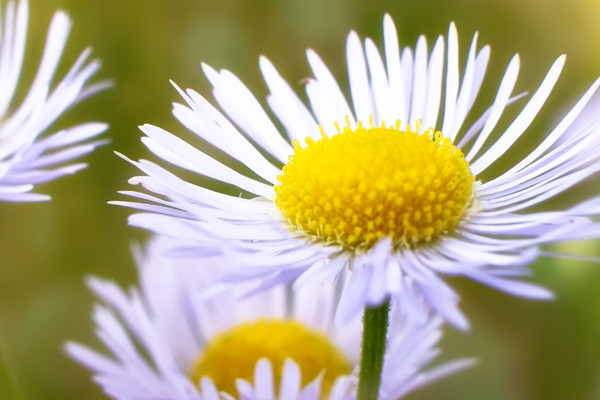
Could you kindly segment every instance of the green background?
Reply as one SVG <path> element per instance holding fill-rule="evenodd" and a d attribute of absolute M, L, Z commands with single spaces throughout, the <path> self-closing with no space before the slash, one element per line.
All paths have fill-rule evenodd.
<path fill-rule="evenodd" d="M 258 56 L 265 53 L 297 91 L 302 91 L 301 79 L 309 75 L 304 49 L 315 48 L 343 84 L 346 78 L 344 55 L 345 38 L 350 28 L 381 43 L 381 20 L 386 11 L 394 17 L 402 43 L 413 46 L 420 32 L 427 35 L 430 46 L 437 35 L 446 34 L 449 21 L 457 23 L 461 52 L 464 56 L 475 29 L 480 32 L 480 44 L 492 44 L 492 55 L 479 105 L 489 103 L 512 53 L 520 53 L 522 67 L 516 89 L 534 91 L 555 58 L 567 52 L 567 64 L 550 101 L 527 134 L 531 144 L 539 140 L 600 73 L 600 3 L 596 0 L 506 0 L 496 1 L 466 0 L 412 1 L 276 0 L 219 1 L 165 0 L 31 0 L 30 25 L 23 83 L 30 82 L 40 57 L 52 13 L 59 8 L 67 11 L 75 21 L 62 66 L 64 72 L 87 45 L 105 63 L 97 78 L 112 78 L 115 87 L 89 100 L 63 116 L 55 127 L 93 120 L 110 122 L 110 143 L 87 158 L 90 168 L 72 177 L 38 187 L 38 191 L 53 195 L 53 201 L 39 204 L 0 203 L 0 336 L 7 361 L 26 399 L 88 400 L 105 398 L 90 380 L 90 373 L 66 357 L 61 347 L 67 338 L 97 346 L 90 315 L 94 300 L 83 284 L 84 277 L 93 274 L 118 281 L 122 286 L 135 283 L 135 269 L 128 249 L 132 241 L 143 239 L 144 233 L 128 227 L 125 220 L 130 211 L 105 204 L 119 197 L 115 191 L 127 188 L 127 179 L 135 174 L 135 169 L 112 154 L 116 150 L 137 159 L 149 155 L 140 142 L 139 124 L 150 122 L 175 132 L 183 131 L 170 114 L 171 102 L 178 100 L 169 78 L 183 87 L 192 87 L 211 98 L 209 87 L 200 70 L 200 61 L 235 72 L 261 100 L 266 93 L 257 65 Z M 544 259 L 534 264 L 535 280 L 557 292 L 557 301 L 537 303 L 511 297 L 462 279 L 450 280 L 462 296 L 462 306 L 472 323 L 472 332 L 466 335 L 448 328 L 444 343 L 443 359 L 468 356 L 479 358 L 479 366 L 410 395 L 409 399 L 513 400 L 600 399 L 600 272 L 598 264 L 582 261 Z M 553 206 L 567 205 L 599 188 L 597 180 L 562 197 Z M 593 242 L 560 246 L 560 251 L 600 254 Z"/>

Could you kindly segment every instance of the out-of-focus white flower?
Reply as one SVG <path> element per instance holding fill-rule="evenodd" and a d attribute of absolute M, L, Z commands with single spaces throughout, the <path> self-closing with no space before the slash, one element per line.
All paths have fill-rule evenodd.
<path fill-rule="evenodd" d="M 297 292 L 283 286 L 262 291 L 251 297 L 240 299 L 240 291 L 227 291 L 209 298 L 200 295 L 201 291 L 214 277 L 216 263 L 226 268 L 226 260 L 219 258 L 196 259 L 167 257 L 165 251 L 173 244 L 163 239 L 156 239 L 150 243 L 145 255 L 138 254 L 140 287 L 124 292 L 111 282 L 93 278 L 89 280 L 90 287 L 105 304 L 95 307 L 96 334 L 109 351 L 108 357 L 76 343 L 68 343 L 67 350 L 70 355 L 95 373 L 94 379 L 115 399 L 213 399 L 232 398 L 266 400 L 323 399 L 355 399 L 362 322 L 358 317 L 342 328 L 333 323 L 337 291 L 334 287 L 306 286 Z M 442 320 L 436 317 L 419 326 L 396 317 L 393 309 L 379 399 L 399 399 L 407 393 L 473 364 L 468 360 L 455 361 L 430 369 L 425 369 L 440 352 L 436 347 L 441 337 Z M 248 283 L 240 286 L 248 290 Z"/>
<path fill-rule="evenodd" d="M 108 86 L 108 82 L 86 85 L 91 76 L 100 68 L 98 60 L 88 61 L 90 49 L 84 51 L 59 83 L 55 81 L 55 74 L 67 39 L 71 24 L 69 17 L 60 10 L 54 15 L 47 36 L 45 48 L 38 71 L 25 97 L 19 104 L 15 104 L 15 93 L 21 85 L 19 81 L 26 44 L 26 34 L 28 23 L 28 4 L 26 0 L 21 0 L 16 7 L 14 1 L 9 1 L 0 22 L 0 201 L 33 201 L 48 200 L 49 196 L 31 193 L 35 185 L 75 173 L 87 165 L 82 163 L 70 164 L 73 160 L 86 154 L 107 141 L 94 139 L 107 128 L 107 124 L 94 122 L 81 124 L 48 134 L 49 127 L 63 112 L 84 99 Z"/>

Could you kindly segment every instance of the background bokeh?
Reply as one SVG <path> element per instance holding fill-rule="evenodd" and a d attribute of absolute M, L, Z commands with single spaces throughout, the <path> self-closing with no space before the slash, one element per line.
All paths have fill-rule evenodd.
<path fill-rule="evenodd" d="M 480 44 L 492 44 L 492 54 L 480 104 L 488 104 L 511 56 L 518 51 L 522 64 L 517 90 L 534 90 L 555 58 L 564 52 L 568 54 L 566 66 L 553 95 L 527 134 L 532 143 L 544 135 L 565 109 L 600 75 L 600 3 L 596 0 L 398 0 L 394 1 L 324 0 L 102 0 L 31 0 L 29 33 L 23 82 L 29 82 L 39 60 L 52 13 L 60 7 L 72 16 L 74 24 L 62 66 L 65 71 L 85 47 L 91 46 L 104 65 L 97 79 L 113 78 L 115 87 L 81 104 L 62 117 L 56 127 L 92 120 L 110 122 L 110 143 L 87 158 L 90 168 L 72 177 L 42 186 L 37 190 L 53 195 L 53 201 L 39 204 L 0 203 L 0 337 L 7 361 L 26 399 L 92 400 L 105 398 L 91 381 L 89 373 L 66 357 L 61 347 L 68 338 L 96 346 L 90 314 L 94 300 L 82 283 L 90 273 L 115 280 L 124 285 L 136 283 L 135 268 L 128 249 L 132 241 L 143 239 L 144 233 L 126 226 L 127 210 L 105 204 L 118 197 L 117 190 L 128 188 L 126 181 L 136 171 L 113 154 L 115 150 L 136 158 L 149 156 L 140 143 L 139 123 L 152 122 L 174 132 L 182 130 L 170 114 L 171 102 L 178 100 L 169 78 L 183 87 L 193 87 L 210 98 L 210 89 L 200 70 L 200 61 L 235 72 L 261 99 L 267 93 L 257 66 L 258 55 L 266 54 L 297 91 L 302 91 L 301 79 L 309 75 L 304 49 L 315 48 L 343 84 L 346 78 L 344 54 L 345 38 L 350 28 L 381 43 L 381 20 L 386 11 L 394 17 L 403 44 L 413 45 L 421 32 L 427 35 L 430 46 L 438 34 L 446 34 L 449 21 L 456 21 L 462 55 L 466 52 L 474 31 L 480 31 Z M 600 391 L 600 265 L 591 262 L 545 259 L 534 264 L 535 280 L 556 291 L 557 301 L 536 303 L 510 297 L 461 279 L 451 280 L 462 295 L 462 306 L 472 322 L 472 332 L 466 335 L 448 328 L 444 343 L 444 358 L 471 356 L 479 358 L 479 366 L 413 394 L 408 399 L 514 400 L 599 399 Z M 552 250 L 600 255 L 595 242 L 568 244 Z M 600 187 L 597 180 L 560 198 L 565 205 Z"/>

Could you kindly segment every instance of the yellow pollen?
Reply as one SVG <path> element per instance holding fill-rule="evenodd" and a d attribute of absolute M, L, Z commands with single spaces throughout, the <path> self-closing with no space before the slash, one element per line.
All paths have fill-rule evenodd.
<path fill-rule="evenodd" d="M 304 147 L 294 140 L 294 152 L 278 177 L 280 184 L 275 186 L 275 203 L 295 231 L 315 241 L 360 251 L 369 250 L 380 238 L 389 237 L 396 248 L 408 247 L 432 240 L 455 229 L 460 220 L 467 215 L 472 203 L 475 178 L 472 174 L 462 152 L 438 131 L 428 130 L 422 133 L 412 131 L 410 125 L 404 132 L 397 121 L 395 127 L 365 127 L 360 124 L 356 130 L 346 127 L 337 134 L 329 137 L 321 130 L 322 138 L 316 141 L 309 137 Z"/>
<path fill-rule="evenodd" d="M 206 376 L 212 379 L 218 389 L 233 395 L 237 394 L 235 380 L 240 378 L 252 383 L 256 362 L 262 358 L 268 359 L 273 367 L 274 381 L 278 389 L 284 362 L 287 358 L 294 360 L 298 365 L 301 371 L 303 385 L 308 384 L 323 372 L 322 394 L 326 395 L 334 382 L 339 376 L 349 374 L 352 366 L 346 358 L 323 333 L 311 330 L 298 322 L 289 320 L 262 319 L 252 322 L 244 323 L 214 337 L 208 344 L 196 361 L 190 374 L 192 381 L 198 383 L 202 377 Z"/>

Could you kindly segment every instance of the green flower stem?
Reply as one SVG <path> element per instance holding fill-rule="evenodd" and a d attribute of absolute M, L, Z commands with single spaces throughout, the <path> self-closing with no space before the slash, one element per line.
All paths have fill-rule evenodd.
<path fill-rule="evenodd" d="M 374 308 L 366 307 L 364 311 L 363 320 L 363 330 L 362 347 L 359 376 L 357 400 L 377 400 L 380 384 L 386 344 L 386 336 L 388 328 L 389 310 L 390 302 L 388 298 L 382 305 Z"/>

